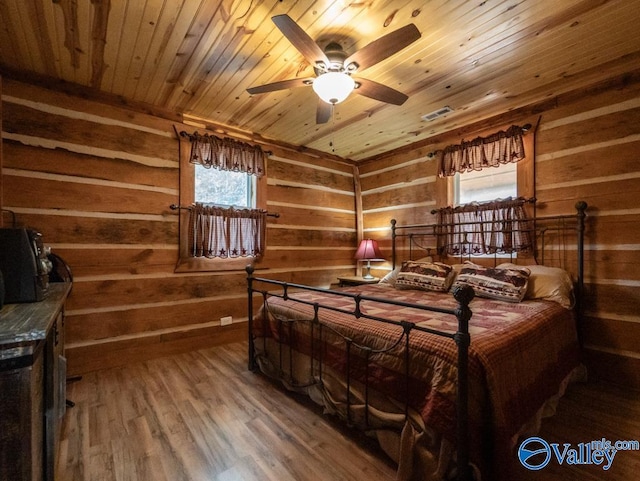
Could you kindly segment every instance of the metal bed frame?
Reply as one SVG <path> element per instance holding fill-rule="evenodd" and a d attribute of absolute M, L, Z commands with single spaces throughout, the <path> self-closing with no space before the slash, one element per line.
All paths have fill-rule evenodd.
<path fill-rule="evenodd" d="M 325 326 L 320 319 L 320 312 L 324 309 L 339 312 L 361 318 L 401 326 L 402 332 L 396 342 L 384 351 L 392 349 L 404 342 L 404 382 L 406 394 L 410 390 L 409 375 L 411 358 L 409 348 L 411 332 L 420 331 L 451 339 L 457 346 L 456 451 L 457 481 L 471 481 L 473 477 L 470 459 L 468 405 L 469 401 L 468 364 L 468 351 L 470 343 L 469 324 L 472 314 L 469 304 L 476 295 L 470 286 L 459 287 L 453 290 L 453 295 L 458 303 L 457 309 L 446 309 L 315 287 L 254 276 L 253 266 L 247 266 L 248 300 L 248 369 L 254 371 L 258 369 L 255 350 L 254 319 L 254 294 L 260 297 L 265 307 L 268 297 L 277 297 L 313 306 L 314 318 L 306 321 L 297 320 L 291 321 L 279 320 L 278 329 L 292 329 L 293 322 L 311 322 L 311 380 L 314 372 L 314 348 L 316 340 L 314 329 L 321 333 Z M 576 234 L 577 280 L 575 285 L 576 311 L 579 320 L 582 306 L 581 299 L 584 281 L 584 235 L 587 203 L 579 202 L 575 206 L 577 214 L 533 218 L 537 252 L 543 259 L 550 239 L 571 231 Z M 408 321 L 396 321 L 376 316 L 367 315 L 361 308 L 362 302 L 373 302 L 412 308 L 420 310 L 449 314 L 457 318 L 457 331 L 453 333 L 417 326 Z M 439 228 L 434 224 L 398 226 L 393 219 L 391 223 L 392 235 L 393 267 L 397 260 L 397 242 L 399 238 L 408 237 L 410 246 L 410 258 L 413 244 L 418 245 L 416 236 L 438 237 Z M 354 309 L 345 309 L 323 305 L 296 298 L 295 291 L 321 292 L 353 300 Z M 376 351 L 370 347 L 357 344 L 350 338 L 343 336 L 346 347 L 347 364 L 346 385 L 346 422 L 351 423 L 350 412 L 351 400 L 350 396 L 351 374 L 349 362 L 353 348 L 364 352 L 368 374 L 369 356 Z M 288 359 L 291 364 L 292 346 L 279 343 L 279 371 L 283 375 L 284 349 L 289 349 Z M 368 424 L 369 399 L 368 377 L 365 373 L 365 424 Z M 322 356 L 317 359 L 320 376 L 319 382 L 322 382 Z M 408 415 L 409 401 L 406 395 L 405 408 L 405 420 Z M 291 377 L 288 381 L 295 386 L 295 380 Z M 421 246 L 425 251 L 434 248 Z"/>

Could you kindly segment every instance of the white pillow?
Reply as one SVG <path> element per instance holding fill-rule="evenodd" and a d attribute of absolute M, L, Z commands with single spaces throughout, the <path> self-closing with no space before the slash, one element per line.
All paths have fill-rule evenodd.
<path fill-rule="evenodd" d="M 527 267 L 530 271 L 529 283 L 528 284 L 525 299 L 544 299 L 554 301 L 558 303 L 565 308 L 570 309 L 575 305 L 575 301 L 573 293 L 573 282 L 569 274 L 564 270 L 560 268 L 537 265 L 528 265 Z M 506 263 L 498 266 L 498 268 L 509 268 L 514 266 L 514 264 Z"/>
<path fill-rule="evenodd" d="M 388 284 L 393 285 L 394 287 L 397 276 L 401 269 L 401 267 L 396 267 L 398 268 L 394 269 L 385 275 L 379 282 L 379 283 Z"/>

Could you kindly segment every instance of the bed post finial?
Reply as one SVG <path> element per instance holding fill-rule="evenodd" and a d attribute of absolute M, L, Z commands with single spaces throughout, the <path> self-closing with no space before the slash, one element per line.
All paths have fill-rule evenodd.
<path fill-rule="evenodd" d="M 578 201 L 575 205 L 576 210 L 581 214 L 585 213 L 586 209 L 587 209 L 588 205 L 585 201 Z"/>
<path fill-rule="evenodd" d="M 463 285 L 461 286 L 457 286 L 452 290 L 453 296 L 462 306 L 468 306 L 475 296 L 475 292 L 474 292 L 473 288 L 467 285 Z"/>

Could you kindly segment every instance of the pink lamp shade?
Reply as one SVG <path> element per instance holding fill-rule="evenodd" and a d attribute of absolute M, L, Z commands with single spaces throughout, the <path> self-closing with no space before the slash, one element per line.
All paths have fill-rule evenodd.
<path fill-rule="evenodd" d="M 366 279 L 370 279 L 374 277 L 370 274 L 370 261 L 383 261 L 384 257 L 380 251 L 376 240 L 370 239 L 363 239 L 360 244 L 355 254 L 354 258 L 357 260 L 367 260 L 367 273 L 362 277 Z"/>

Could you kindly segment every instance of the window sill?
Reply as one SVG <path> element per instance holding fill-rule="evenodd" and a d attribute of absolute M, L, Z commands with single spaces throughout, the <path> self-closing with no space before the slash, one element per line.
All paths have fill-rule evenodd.
<path fill-rule="evenodd" d="M 174 272 L 178 273 L 193 272 L 207 272 L 230 271 L 244 271 L 248 265 L 254 266 L 256 262 L 256 258 L 250 257 L 242 257 L 230 259 L 212 258 L 201 257 L 195 258 L 180 258 L 177 263 Z"/>

